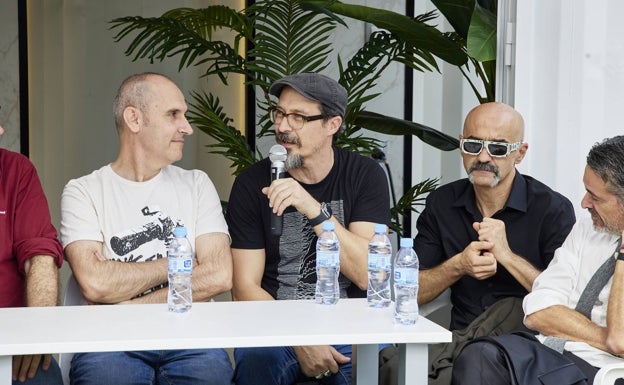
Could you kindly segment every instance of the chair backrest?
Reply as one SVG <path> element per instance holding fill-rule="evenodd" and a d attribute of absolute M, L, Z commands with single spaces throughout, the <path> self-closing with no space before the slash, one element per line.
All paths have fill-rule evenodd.
<path fill-rule="evenodd" d="M 65 306 L 87 305 L 87 301 L 83 296 L 77 282 L 72 273 L 67 282 L 64 295 L 63 304 Z"/>
<path fill-rule="evenodd" d="M 72 273 L 68 279 L 65 289 L 63 301 L 64 306 L 86 305 L 88 303 L 83 296 L 79 287 Z M 70 385 L 69 374 L 73 353 L 60 353 L 58 361 L 62 374 L 64 385 Z"/>
<path fill-rule="evenodd" d="M 601 368 L 595 376 L 593 384 L 596 385 L 610 385 L 615 384 L 616 380 L 624 377 L 624 363 L 620 364 L 614 364 L 605 366 Z"/>
<path fill-rule="evenodd" d="M 419 314 L 438 324 L 443 327 L 448 328 L 450 324 L 451 312 L 450 289 L 447 289 L 433 300 L 425 304 L 419 306 Z"/>

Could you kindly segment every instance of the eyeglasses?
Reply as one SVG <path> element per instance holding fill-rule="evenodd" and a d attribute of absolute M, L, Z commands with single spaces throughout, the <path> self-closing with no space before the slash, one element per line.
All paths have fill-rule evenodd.
<path fill-rule="evenodd" d="M 460 145 L 461 151 L 466 154 L 473 155 L 479 155 L 485 146 L 489 155 L 492 157 L 504 157 L 508 156 L 510 152 L 518 150 L 523 142 L 508 143 L 502 142 L 498 142 L 476 139 L 460 139 Z"/>
<path fill-rule="evenodd" d="M 286 116 L 289 126 L 295 130 L 301 130 L 306 122 L 319 120 L 324 118 L 324 115 L 307 116 L 297 113 L 286 113 L 276 107 L 270 107 L 268 110 L 270 119 L 274 124 L 279 125 Z"/>

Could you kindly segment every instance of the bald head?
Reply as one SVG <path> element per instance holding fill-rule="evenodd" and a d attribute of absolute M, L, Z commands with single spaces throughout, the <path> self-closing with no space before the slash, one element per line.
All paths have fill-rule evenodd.
<path fill-rule="evenodd" d="M 524 121 L 521 115 L 513 108 L 506 104 L 498 102 L 491 102 L 479 105 L 471 110 L 466 117 L 464 124 L 463 135 L 466 138 L 473 137 L 475 132 L 480 132 L 479 137 L 485 134 L 490 140 L 505 138 L 513 142 L 522 141 L 524 137 Z"/>
<path fill-rule="evenodd" d="M 147 106 L 154 96 L 154 83 L 161 81 L 174 84 L 172 80 L 166 76 L 158 73 L 147 72 L 133 75 L 125 79 L 120 86 L 114 101 L 114 114 L 116 127 L 119 132 L 123 126 L 124 122 L 123 114 L 126 107 L 134 107 L 144 112 L 146 111 Z"/>

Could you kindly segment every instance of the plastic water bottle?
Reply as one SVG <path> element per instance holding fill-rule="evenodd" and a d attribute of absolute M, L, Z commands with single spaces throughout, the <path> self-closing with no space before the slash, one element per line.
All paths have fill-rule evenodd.
<path fill-rule="evenodd" d="M 340 295 L 340 291 L 338 279 L 340 270 L 340 246 L 338 238 L 334 231 L 336 225 L 331 221 L 324 221 L 322 224 L 322 233 L 319 235 L 316 247 L 316 270 L 317 278 L 315 296 L 315 301 L 319 304 L 332 305 L 338 302 Z"/>
<path fill-rule="evenodd" d="M 387 235 L 387 226 L 384 224 L 375 224 L 374 230 L 374 234 L 369 243 L 368 250 L 368 279 L 367 298 L 368 306 L 379 308 L 388 307 L 391 301 L 390 277 L 392 269 L 392 246 L 390 240 Z"/>
<path fill-rule="evenodd" d="M 419 262 L 416 254 L 413 249 L 413 239 L 409 238 L 402 238 L 400 241 L 400 248 L 397 253 L 394 265 L 394 284 L 395 300 L 394 319 L 395 323 L 407 325 L 414 324 L 418 317 L 418 304 L 417 300 L 418 286 Z"/>
<path fill-rule="evenodd" d="M 168 249 L 168 310 L 172 312 L 184 313 L 190 310 L 192 306 L 192 283 L 193 251 L 192 247 L 186 236 L 187 232 L 186 228 L 178 225 L 173 232 L 174 237 Z"/>

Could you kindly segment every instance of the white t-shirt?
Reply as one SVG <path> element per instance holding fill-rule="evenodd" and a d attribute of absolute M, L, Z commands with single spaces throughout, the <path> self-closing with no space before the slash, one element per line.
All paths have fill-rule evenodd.
<path fill-rule="evenodd" d="M 579 219 L 562 245 L 555 253 L 553 259 L 547 268 L 535 279 L 532 290 L 524 299 L 523 304 L 525 316 L 555 305 L 562 305 L 574 309 L 577 304 L 581 294 L 592 276 L 605 261 L 612 256 L 618 243 L 618 236 L 596 231 L 590 218 L 584 217 Z M 596 367 L 602 367 L 609 364 L 617 363 L 622 364 L 623 360 L 608 353 L 595 348 L 583 342 L 567 341 L 565 345 L 565 350 L 569 351 Z M 600 293 L 591 313 L 591 321 L 602 327 L 606 327 L 607 308 L 612 281 L 610 279 Z M 543 342 L 545 336 L 539 334 L 538 339 Z"/>
<path fill-rule="evenodd" d="M 102 242 L 104 256 L 109 259 L 125 262 L 142 262 L 166 257 L 166 248 L 172 237 L 172 230 L 177 224 L 187 227 L 187 236 L 193 246 L 196 236 L 212 232 L 228 233 L 219 198 L 213 184 L 204 172 L 197 170 L 185 170 L 175 166 L 164 167 L 157 176 L 145 182 L 130 181 L 119 176 L 107 165 L 83 177 L 69 181 L 63 192 L 61 204 L 61 241 L 64 247 L 75 241 L 82 240 L 92 240 Z"/>

